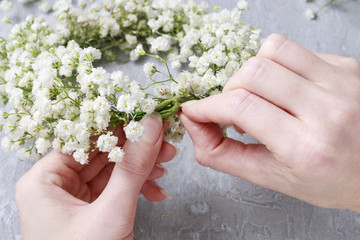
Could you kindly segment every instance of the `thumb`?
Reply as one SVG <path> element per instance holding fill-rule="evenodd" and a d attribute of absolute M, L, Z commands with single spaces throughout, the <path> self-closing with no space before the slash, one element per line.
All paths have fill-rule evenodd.
<path fill-rule="evenodd" d="M 139 193 L 143 184 L 151 172 L 154 166 L 162 144 L 163 139 L 162 124 L 162 117 L 157 113 L 145 117 L 141 122 L 145 129 L 144 133 L 140 141 L 134 142 L 127 140 L 123 147 L 125 154 L 124 160 L 121 162 L 116 164 L 113 170 L 112 174 L 106 187 L 101 195 L 98 199 L 101 204 L 106 202 L 105 206 L 109 204 L 109 209 L 115 214 L 119 215 L 135 215 L 135 210 Z M 125 211 L 131 211 L 126 214 Z"/>

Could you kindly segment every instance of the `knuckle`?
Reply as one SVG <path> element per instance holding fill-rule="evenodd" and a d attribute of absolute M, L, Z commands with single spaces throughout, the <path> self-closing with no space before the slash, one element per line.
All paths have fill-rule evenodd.
<path fill-rule="evenodd" d="M 341 60 L 346 67 L 355 68 L 353 69 L 359 70 L 360 68 L 360 61 L 355 58 L 347 57 L 343 57 Z"/>
<path fill-rule="evenodd" d="M 333 125 L 343 127 L 351 126 L 354 126 L 354 124 L 358 123 L 360 116 L 359 117 L 360 111 L 360 105 L 357 103 L 351 101 L 347 101 L 343 100 L 344 101 L 338 101 L 335 106 L 332 111 L 330 111 L 329 119 Z"/>
<path fill-rule="evenodd" d="M 120 167 L 123 171 L 127 172 L 132 175 L 143 177 L 147 177 L 154 164 L 153 162 L 148 159 L 139 159 L 139 158 L 136 154 L 129 152 L 126 153 L 127 157 L 121 162 L 114 166 Z"/>
<path fill-rule="evenodd" d="M 261 79 L 264 76 L 266 76 L 265 71 L 266 73 L 266 67 L 267 65 L 265 59 L 258 57 L 252 57 L 245 63 L 244 64 L 241 68 L 229 81 L 225 86 L 223 92 L 225 92 L 242 87 L 245 88 L 251 88 L 251 87 L 257 79 Z"/>
<path fill-rule="evenodd" d="M 302 175 L 307 176 L 311 179 L 316 179 L 320 180 L 325 178 L 331 172 L 331 168 L 335 165 L 336 160 L 334 157 L 335 151 L 336 151 L 334 146 L 324 141 L 319 140 L 316 144 L 312 144 L 309 148 L 310 152 L 308 160 L 303 163 L 304 165 L 302 169 L 304 174 Z M 317 169 L 316 173 L 312 171 L 308 171 L 311 169 Z"/>
<path fill-rule="evenodd" d="M 266 76 L 267 70 L 267 65 L 268 65 L 266 60 L 262 58 L 258 57 L 254 57 L 250 59 L 245 63 L 241 70 L 242 74 L 242 79 L 239 79 L 250 83 L 251 83 L 256 79 L 262 79 L 262 77 Z"/>
<path fill-rule="evenodd" d="M 262 56 L 272 59 L 277 59 L 282 53 L 283 46 L 285 46 L 289 39 L 279 34 L 270 34 L 264 42 L 262 46 L 259 51 L 259 54 L 260 52 Z"/>
<path fill-rule="evenodd" d="M 232 91 L 229 97 L 228 98 L 228 102 L 226 103 L 230 106 L 228 106 L 236 116 L 247 113 L 253 104 L 256 99 L 256 96 L 248 91 L 243 89 L 237 89 L 233 91 Z"/>
<path fill-rule="evenodd" d="M 303 140 L 298 143 L 298 147 L 291 152 L 289 152 L 290 156 L 294 159 L 291 166 L 294 171 L 302 176 L 306 179 L 314 179 L 319 177 L 322 178 L 333 164 L 335 153 L 335 148 L 332 144 L 331 145 L 327 135 L 326 137 L 322 134 L 309 133 L 301 139 Z M 303 149 L 307 149 L 306 153 L 303 152 Z M 316 169 L 316 171 L 311 171 L 311 169 Z"/>
<path fill-rule="evenodd" d="M 210 164 L 210 160 L 208 159 L 210 159 L 207 153 L 204 151 L 200 149 L 195 149 L 195 158 L 197 162 L 201 165 L 205 167 L 211 167 Z"/>

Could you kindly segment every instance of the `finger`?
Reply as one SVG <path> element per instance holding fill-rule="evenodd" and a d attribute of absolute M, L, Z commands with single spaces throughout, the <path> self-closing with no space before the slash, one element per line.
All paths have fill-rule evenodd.
<path fill-rule="evenodd" d="M 273 152 L 283 151 L 283 149 L 292 149 L 292 141 L 294 137 L 302 127 L 302 123 L 297 119 L 286 112 L 265 100 L 243 89 L 238 89 L 209 97 L 200 101 L 195 102 L 189 105 L 187 104 L 183 105 L 182 110 L 185 115 L 192 120 L 197 122 L 208 123 L 212 122 L 227 125 L 234 125 L 240 128 L 253 137 L 268 147 Z M 209 109 L 216 109 L 216 111 L 209 111 Z"/>
<path fill-rule="evenodd" d="M 164 132 L 168 129 L 170 125 L 170 121 L 166 120 L 163 122 L 163 132 Z"/>
<path fill-rule="evenodd" d="M 106 186 L 108 182 L 115 164 L 113 163 L 107 163 L 101 171 L 89 182 L 88 181 L 88 186 L 90 190 L 91 194 L 91 197 L 89 202 L 92 202 L 98 198 L 98 196 L 102 193 Z"/>
<path fill-rule="evenodd" d="M 124 215 L 128 215 L 134 218 L 137 199 L 143 184 L 146 180 L 154 166 L 163 141 L 162 120 L 160 114 L 155 114 L 144 118 L 141 122 L 145 130 L 141 140 L 134 142 L 126 141 L 123 147 L 125 154 L 124 160 L 116 165 L 115 166 L 107 186 L 96 202 L 98 202 L 102 205 L 111 205 L 111 211 Z"/>
<path fill-rule="evenodd" d="M 105 165 L 109 163 L 108 157 L 108 153 L 103 152 L 99 152 L 90 163 L 80 170 L 78 173 L 80 180 L 84 182 L 88 182 L 92 180 L 104 167 Z"/>
<path fill-rule="evenodd" d="M 90 160 L 88 164 L 79 171 L 79 177 L 81 181 L 87 182 L 94 178 L 104 167 L 105 165 L 109 163 L 108 154 L 109 153 L 99 152 L 96 148 L 97 154 L 93 155 Z M 126 139 L 125 134 L 121 127 L 119 127 L 116 131 L 115 136 L 119 137 L 118 138 L 118 141 L 117 146 L 123 146 L 125 142 Z"/>
<path fill-rule="evenodd" d="M 101 152 L 97 154 L 95 159 L 93 160 L 87 165 L 82 169 L 79 172 L 79 176 L 80 180 L 84 182 L 88 182 L 92 180 L 104 167 L 105 165 L 109 163 L 108 157 L 108 153 L 103 153 Z M 156 163 L 162 163 L 167 162 L 173 159 L 176 154 L 176 148 L 172 145 L 171 144 L 164 141 L 163 142 Z M 160 170 L 157 172 L 162 172 L 161 176 L 157 175 L 152 176 L 153 178 L 151 179 L 154 179 L 162 177 L 165 172 L 166 174 L 166 168 L 165 171 L 164 170 Z M 161 168 L 162 165 L 157 166 Z"/>
<path fill-rule="evenodd" d="M 358 70 L 359 70 L 360 66 L 360 63 L 358 59 L 349 57 L 345 57 L 336 55 L 328 54 L 315 54 L 323 60 L 327 62 L 332 65 L 347 69 L 352 68 Z"/>
<path fill-rule="evenodd" d="M 272 153 L 264 146 L 260 144 L 252 144 L 246 145 L 238 141 L 228 138 L 223 137 L 222 130 L 217 124 L 211 123 L 203 123 L 195 122 L 188 118 L 185 114 L 181 114 L 180 118 L 191 138 L 194 144 L 195 155 L 198 162 L 207 167 L 241 178 L 258 185 L 265 187 L 270 187 L 274 181 L 278 181 L 277 176 L 277 172 L 282 168 L 281 164 L 274 159 Z"/>
<path fill-rule="evenodd" d="M 311 81 L 327 81 L 330 79 L 324 79 L 324 76 L 328 76 L 333 70 L 331 65 L 320 58 L 313 53 L 302 46 L 287 38 L 281 35 L 277 34 L 272 34 L 265 40 L 260 49 L 257 55 L 259 57 L 266 58 L 275 62 L 279 64 L 301 76 Z M 316 68 L 316 71 L 312 70 Z"/>
<path fill-rule="evenodd" d="M 245 134 L 245 131 L 240 128 L 236 126 L 234 126 L 235 130 L 240 134 Z"/>
<path fill-rule="evenodd" d="M 150 180 L 146 181 L 142 187 L 141 192 L 147 200 L 154 202 L 155 202 L 163 201 L 167 197 L 171 199 L 171 196 L 154 181 L 153 181 Z"/>
<path fill-rule="evenodd" d="M 156 163 L 161 163 L 168 162 L 174 158 L 177 153 L 177 151 L 176 147 L 171 144 L 167 142 L 163 141 L 163 143 L 160 150 L 158 157 L 156 161 Z"/>
<path fill-rule="evenodd" d="M 323 60 L 331 64 L 336 65 L 345 57 L 342 57 L 337 55 L 327 54 L 321 54 L 317 53 L 316 55 Z"/>
<path fill-rule="evenodd" d="M 248 60 L 236 74 L 230 80 L 225 87 L 223 92 L 230 91 L 239 88 L 243 88 L 255 94 L 284 109 L 288 112 L 297 117 L 311 113 L 316 112 L 317 102 L 322 101 L 321 89 L 316 85 L 306 80 L 300 76 L 292 72 L 280 65 L 267 59 L 259 57 L 255 57 Z"/>
<path fill-rule="evenodd" d="M 49 164 L 50 167 L 51 165 L 53 169 L 61 172 L 62 171 L 70 169 L 76 172 L 79 171 L 85 167 L 86 166 L 79 163 L 80 162 L 75 161 L 72 155 L 66 154 L 63 153 L 57 150 L 51 150 L 45 157 L 41 159 L 40 164 Z"/>
<path fill-rule="evenodd" d="M 168 175 L 168 172 L 166 168 L 161 164 L 156 164 L 152 170 L 150 174 L 147 179 L 148 180 L 153 180 L 158 179 L 164 176 Z"/>

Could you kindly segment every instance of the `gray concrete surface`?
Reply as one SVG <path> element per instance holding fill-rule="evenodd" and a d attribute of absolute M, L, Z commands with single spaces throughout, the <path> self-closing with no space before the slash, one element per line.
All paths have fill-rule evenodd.
<path fill-rule="evenodd" d="M 181 152 L 172 162 L 165 165 L 169 170 L 169 175 L 158 182 L 174 197 L 172 201 L 167 200 L 161 203 L 150 203 L 140 197 L 135 226 L 135 238 L 147 240 L 159 239 L 170 240 L 174 239 L 213 240 L 239 239 L 246 240 L 274 240 L 317 239 L 336 240 L 344 239 L 351 240 L 360 239 L 360 215 L 349 211 L 341 210 L 332 210 L 319 208 L 276 192 L 258 187 L 236 178 L 199 166 L 194 159 L 192 144 L 190 139 L 187 135 L 180 146 Z M 262 29 L 265 36 L 273 32 L 284 34 L 288 36 L 316 52 L 329 53 L 360 58 L 360 3 L 356 0 L 342 0 L 341 4 L 330 7 L 321 12 L 317 21 L 309 21 L 304 16 L 304 11 L 308 6 L 304 0 L 249 0 L 251 9 L 244 16 L 246 21 Z M 33 162 L 23 162 L 17 159 L 14 154 L 7 154 L 0 151 L 0 240 L 21 239 L 20 226 L 14 196 L 14 189 L 16 181 L 32 166 Z M 7 15 L 15 22 L 22 20 L 30 13 L 36 15 L 41 14 L 37 9 L 36 4 L 19 5 L 15 2 L 15 11 L 8 13 L 0 12 L 0 19 Z M 235 6 L 237 0 L 206 0 L 212 4 L 230 8 Z M 0 35 L 6 37 L 10 28 L 0 23 Z M 134 64 L 129 64 L 126 71 L 131 75 L 136 78 L 133 70 L 140 67 Z M 230 135 L 249 143 L 254 140 L 246 136 L 242 138 L 232 131 Z M 110 67 L 124 68 L 124 66 L 111 65 Z"/>

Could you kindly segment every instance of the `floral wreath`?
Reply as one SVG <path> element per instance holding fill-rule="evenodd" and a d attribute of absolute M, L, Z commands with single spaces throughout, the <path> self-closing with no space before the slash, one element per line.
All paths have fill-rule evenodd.
<path fill-rule="evenodd" d="M 146 115 L 155 111 L 161 114 L 164 120 L 170 121 L 170 127 L 165 133 L 166 140 L 180 141 L 185 131 L 176 114 L 180 111 L 182 103 L 220 93 L 228 80 L 248 59 L 256 54 L 261 43 L 260 30 L 252 27 L 242 21 L 241 14 L 247 7 L 246 1 L 241 0 L 233 10 L 221 10 L 217 7 L 178 0 L 108 0 L 101 5 L 80 0 L 77 6 L 73 6 L 70 0 L 59 0 L 53 5 L 54 15 L 58 21 L 53 27 L 43 19 L 28 16 L 24 22 L 13 26 L 8 40 L 0 37 L 0 102 L 7 106 L 7 111 L 0 111 L 1 128 L 6 134 L 1 143 L 5 151 L 17 151 L 20 159 L 38 159 L 51 148 L 73 155 L 74 159 L 82 164 L 88 163 L 88 153 L 97 148 L 103 152 L 108 152 L 109 161 L 120 162 L 124 156 L 123 150 L 116 145 L 118 139 L 114 134 L 119 127 L 123 127 L 127 140 L 138 141 L 145 130 L 139 121 Z M 160 61 L 166 68 L 166 72 L 161 72 L 151 61 L 145 64 L 143 69 L 150 82 L 144 83 L 133 82 L 121 71 L 107 72 L 102 66 L 95 66 L 100 59 L 111 61 L 136 61 L 142 55 L 150 56 Z M 171 73 L 170 69 L 183 69 L 175 78 Z M 12 24 L 8 18 L 3 21 Z"/>

